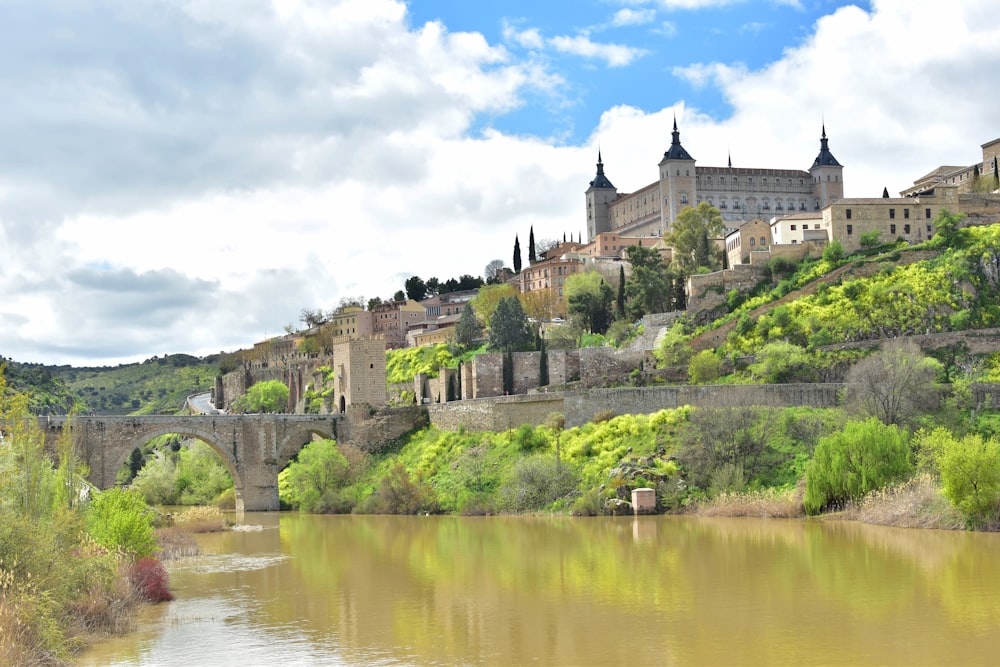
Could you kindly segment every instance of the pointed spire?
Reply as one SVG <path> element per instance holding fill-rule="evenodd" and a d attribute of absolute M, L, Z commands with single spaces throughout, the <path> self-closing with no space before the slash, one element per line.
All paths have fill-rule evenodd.
<path fill-rule="evenodd" d="M 674 115 L 671 147 L 664 153 L 663 160 L 687 160 L 694 161 L 694 158 L 681 146 L 675 111 Z"/>
<path fill-rule="evenodd" d="M 598 188 L 615 189 L 615 187 L 605 175 L 601 153 L 599 148 L 598 155 L 596 178 L 590 182 L 590 188 Z"/>
<path fill-rule="evenodd" d="M 889 198 L 889 193 L 886 186 L 884 188 L 882 197 L 885 198 Z"/>
<path fill-rule="evenodd" d="M 812 168 L 823 166 L 842 166 L 831 153 L 828 146 L 828 140 L 825 128 L 825 120 L 822 125 L 821 142 L 821 146 L 820 151 L 813 163 Z"/>
<path fill-rule="evenodd" d="M 731 150 L 728 155 L 728 168 L 732 169 L 732 163 L 731 154 Z"/>

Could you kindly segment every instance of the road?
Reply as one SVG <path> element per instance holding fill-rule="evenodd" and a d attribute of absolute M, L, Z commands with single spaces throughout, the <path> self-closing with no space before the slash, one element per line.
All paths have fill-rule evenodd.
<path fill-rule="evenodd" d="M 211 392 L 200 393 L 189 397 L 188 401 L 193 411 L 197 414 L 204 414 L 208 415 L 217 414 L 225 414 L 223 410 L 216 409 L 211 402 Z"/>

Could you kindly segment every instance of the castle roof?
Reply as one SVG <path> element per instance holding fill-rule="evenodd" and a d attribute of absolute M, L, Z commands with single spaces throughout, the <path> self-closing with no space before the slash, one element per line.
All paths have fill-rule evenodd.
<path fill-rule="evenodd" d="M 663 160 L 685 160 L 694 161 L 694 159 L 682 146 L 680 142 L 676 119 L 674 119 L 672 134 L 672 143 L 668 150 L 664 153 Z"/>
<path fill-rule="evenodd" d="M 821 148 L 811 168 L 815 168 L 823 166 L 842 166 L 831 153 L 828 146 L 828 141 L 825 129 L 825 122 L 822 129 L 821 144 Z"/>
<path fill-rule="evenodd" d="M 597 173 L 595 179 L 590 182 L 590 188 L 607 189 L 615 189 L 615 187 L 605 175 L 600 151 L 599 149 L 597 167 Z"/>

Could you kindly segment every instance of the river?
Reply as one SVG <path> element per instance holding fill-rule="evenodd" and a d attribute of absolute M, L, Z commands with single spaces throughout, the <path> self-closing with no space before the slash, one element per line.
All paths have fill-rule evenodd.
<path fill-rule="evenodd" d="M 1000 535 L 886 528 L 836 521 L 729 519 L 666 516 L 633 518 L 320 516 L 291 513 L 248 513 L 240 519 L 253 528 L 197 536 L 205 555 L 168 565 L 176 601 L 144 608 L 136 633 L 94 645 L 79 657 L 79 665 L 436 665 L 570 665 L 994 665 L 1000 656 Z"/>

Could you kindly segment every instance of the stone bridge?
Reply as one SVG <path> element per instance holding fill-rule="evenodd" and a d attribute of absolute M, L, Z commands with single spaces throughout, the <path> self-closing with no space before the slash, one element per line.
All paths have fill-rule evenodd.
<path fill-rule="evenodd" d="M 165 434 L 176 434 L 201 440 L 211 446 L 219 455 L 234 479 L 237 511 L 269 511 L 279 509 L 277 475 L 306 443 L 315 436 L 334 439 L 337 435 L 337 423 L 343 415 L 256 414 L 252 415 L 176 416 L 78 416 L 73 418 L 73 436 L 79 453 L 89 467 L 89 481 L 102 490 L 115 485 L 117 472 L 135 448 L 141 448 L 152 439 Z M 56 438 L 65 426 L 66 417 L 40 417 L 39 422 L 47 430 L 47 438 Z"/>

